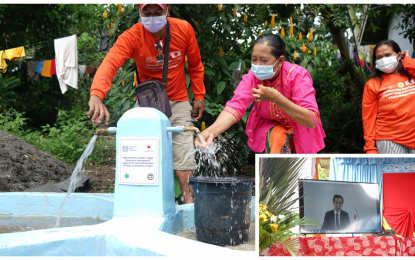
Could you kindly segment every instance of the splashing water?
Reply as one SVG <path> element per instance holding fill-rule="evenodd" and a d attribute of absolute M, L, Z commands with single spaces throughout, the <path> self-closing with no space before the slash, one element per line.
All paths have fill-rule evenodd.
<path fill-rule="evenodd" d="M 202 144 L 202 145 L 206 144 L 206 142 L 202 134 L 201 133 L 197 133 L 197 135 L 199 138 Z"/>
<path fill-rule="evenodd" d="M 61 218 L 63 211 L 62 212 L 63 206 L 68 199 L 70 195 L 74 190 L 75 189 L 75 185 L 79 177 L 77 176 L 80 171 L 83 170 L 82 166 L 84 161 L 87 159 L 92 152 L 98 135 L 94 135 L 88 144 L 82 155 L 78 161 L 74 170 L 72 173 L 69 188 L 62 204 L 61 205 L 54 228 L 60 227 L 59 226 L 60 218 Z"/>
<path fill-rule="evenodd" d="M 191 152 L 191 156 L 195 153 L 198 159 L 194 169 L 194 173 L 198 173 L 204 176 L 208 177 L 212 177 L 216 178 L 222 175 L 222 171 L 223 167 L 221 165 L 221 160 L 226 160 L 228 156 L 226 154 L 222 154 L 220 161 L 217 157 L 218 152 L 222 150 L 221 144 L 215 141 L 206 148 L 196 147 Z M 206 142 L 201 134 L 198 134 L 199 140 L 200 138 L 202 144 L 206 144 Z"/>

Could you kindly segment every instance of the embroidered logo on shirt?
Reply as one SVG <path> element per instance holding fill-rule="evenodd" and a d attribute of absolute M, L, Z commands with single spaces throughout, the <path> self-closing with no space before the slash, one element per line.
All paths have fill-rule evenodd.
<path fill-rule="evenodd" d="M 409 85 L 415 83 L 415 79 L 410 80 L 409 82 L 409 80 L 404 83 L 407 85 Z"/>
<path fill-rule="evenodd" d="M 404 88 L 404 83 L 400 82 L 399 84 L 398 82 L 398 87 L 402 88 L 403 86 Z"/>
<path fill-rule="evenodd" d="M 177 58 L 175 57 L 181 56 L 181 51 L 176 51 L 174 52 L 170 52 L 170 54 L 172 57 L 173 58 Z"/>
<path fill-rule="evenodd" d="M 147 57 L 146 60 L 147 63 L 152 63 L 156 60 L 155 57 Z"/>

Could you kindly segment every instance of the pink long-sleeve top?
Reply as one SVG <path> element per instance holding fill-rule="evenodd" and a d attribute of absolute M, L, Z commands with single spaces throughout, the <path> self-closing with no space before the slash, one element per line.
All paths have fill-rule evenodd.
<path fill-rule="evenodd" d="M 228 112 L 234 116 L 238 121 L 242 118 L 251 102 L 255 103 L 249 116 L 245 132 L 248 137 L 248 146 L 255 152 L 262 153 L 265 148 L 267 131 L 276 124 L 286 124 L 293 127 L 294 131 L 293 140 L 297 154 L 312 154 L 316 153 L 325 147 L 324 141 L 325 135 L 320 118 L 320 114 L 315 97 L 315 91 L 313 87 L 312 79 L 307 70 L 297 65 L 284 61 L 278 78 L 273 82 L 266 80 L 262 81 L 257 79 L 251 71 L 242 77 L 242 80 L 234 92 L 234 97 L 226 103 L 224 111 Z M 251 89 L 256 88 L 258 84 L 275 88 L 288 99 L 294 103 L 309 110 L 316 125 L 315 129 L 306 128 L 298 124 L 276 105 L 272 102 L 265 101 L 259 102 L 254 101 Z"/>

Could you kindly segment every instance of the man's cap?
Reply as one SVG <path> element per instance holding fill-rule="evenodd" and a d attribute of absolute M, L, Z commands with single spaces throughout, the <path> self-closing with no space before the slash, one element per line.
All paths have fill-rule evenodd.
<path fill-rule="evenodd" d="M 158 4 L 163 10 L 167 7 L 168 4 Z M 141 10 L 147 5 L 149 4 L 139 4 L 139 6 Z"/>

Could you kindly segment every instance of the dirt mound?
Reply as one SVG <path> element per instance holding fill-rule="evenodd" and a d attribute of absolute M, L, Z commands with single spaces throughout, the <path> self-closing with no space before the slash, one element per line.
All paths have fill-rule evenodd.
<path fill-rule="evenodd" d="M 43 151 L 38 149 L 34 146 L 23 140 L 7 132 L 0 130 L 0 192 L 8 192 L 25 191 L 29 189 L 38 187 L 47 184 L 60 182 L 70 177 L 73 169 L 61 161 L 57 159 L 49 152 Z"/>

